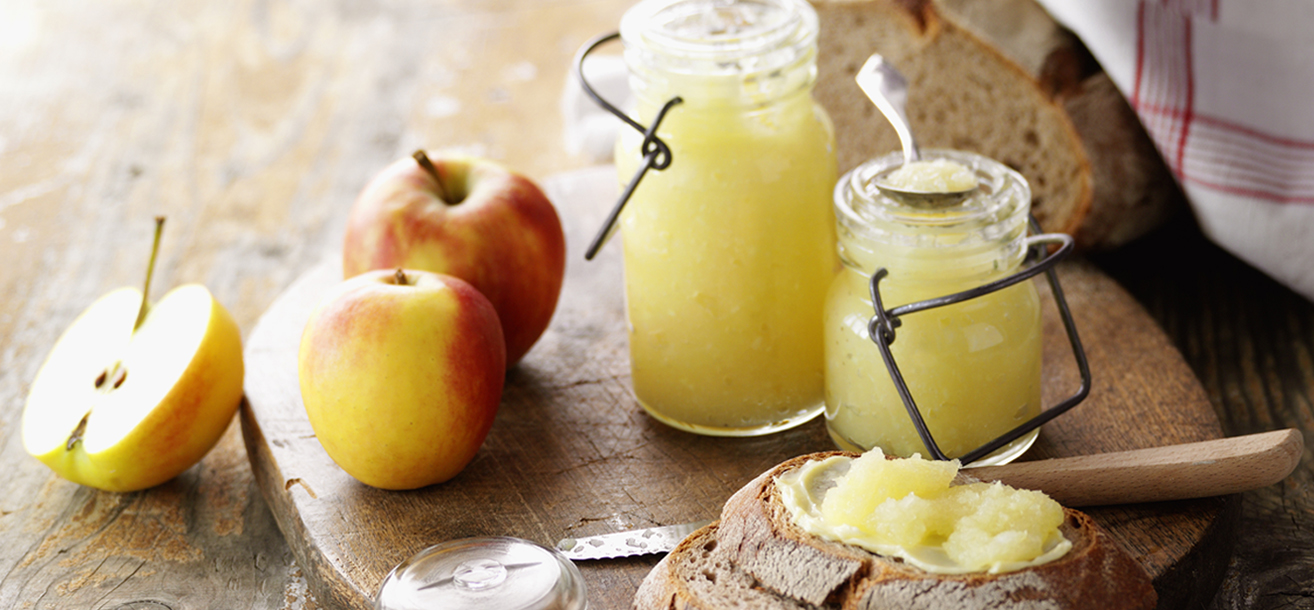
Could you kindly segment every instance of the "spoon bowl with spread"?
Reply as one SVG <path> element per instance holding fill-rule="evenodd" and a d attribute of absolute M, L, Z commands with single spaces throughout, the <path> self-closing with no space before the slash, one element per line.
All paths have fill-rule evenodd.
<path fill-rule="evenodd" d="M 978 179 L 972 170 L 952 161 L 943 159 L 923 160 L 916 140 L 909 126 L 905 110 L 908 86 L 906 78 L 879 54 L 872 54 L 854 78 L 858 85 L 892 125 L 901 142 L 904 164 L 885 175 L 879 177 L 875 184 L 884 194 L 909 206 L 926 209 L 937 209 L 951 207 L 961 202 L 978 189 Z"/>

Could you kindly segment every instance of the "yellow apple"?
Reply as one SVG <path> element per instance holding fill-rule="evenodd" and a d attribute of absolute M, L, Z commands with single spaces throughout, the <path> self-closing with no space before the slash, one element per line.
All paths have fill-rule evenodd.
<path fill-rule="evenodd" d="M 230 315 L 203 286 L 192 284 L 171 290 L 136 323 L 143 308 L 143 292 L 135 288 L 120 288 L 100 298 L 82 313 L 57 341 L 32 384 L 23 413 L 22 436 L 25 449 L 67 480 L 109 491 L 132 491 L 152 487 L 175 477 L 199 461 L 219 440 L 240 404 L 244 377 L 240 331 Z"/>
<path fill-rule="evenodd" d="M 349 214 L 344 240 L 344 277 L 351 277 L 369 270 L 407 268 L 452 275 L 467 281 L 487 297 L 496 310 L 503 326 L 508 367 L 520 361 L 548 326 L 557 303 L 565 272 L 565 239 L 556 210 L 536 183 L 489 160 L 455 155 L 435 155 L 432 160 L 421 150 L 392 164 L 375 176 L 359 195 Z"/>
<path fill-rule="evenodd" d="M 446 481 L 457 475 L 472 460 L 490 430 L 500 402 L 506 367 L 506 351 L 500 323 L 491 302 L 470 284 L 455 277 L 422 271 L 396 269 L 372 271 L 346 280 L 323 298 L 311 315 L 304 330 L 299 350 L 298 371 L 302 397 L 309 421 L 326 453 L 347 473 L 367 485 L 387 489 L 412 489 Z"/>

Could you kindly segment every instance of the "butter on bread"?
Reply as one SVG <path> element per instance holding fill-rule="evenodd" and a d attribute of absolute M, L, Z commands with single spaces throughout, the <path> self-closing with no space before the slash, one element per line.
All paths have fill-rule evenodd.
<path fill-rule="evenodd" d="M 908 116 L 923 148 L 960 148 L 989 156 L 1023 173 L 1033 190 L 1033 210 L 1044 230 L 1074 234 L 1079 247 L 1090 249 L 1116 248 L 1157 226 L 1185 204 L 1173 178 L 1125 100 L 1071 34 L 1067 33 L 1031 0 L 810 0 L 820 19 L 816 97 L 835 122 L 840 173 L 870 158 L 899 149 L 897 136 L 853 82 L 855 73 L 871 53 L 881 53 L 909 78 Z"/>
<path fill-rule="evenodd" d="M 1063 557 L 1047 564 L 1001 574 L 937 575 L 853 546 L 814 537 L 794 525 L 779 498 L 775 478 L 811 460 L 842 454 L 833 452 L 795 457 L 767 471 L 736 492 L 725 504 L 719 521 L 689 536 L 648 574 L 635 597 L 636 610 L 715 609 L 735 607 L 794 608 L 827 608 L 861 610 L 896 608 L 946 609 L 1027 608 L 1054 610 L 1089 608 L 1137 610 L 1154 608 L 1158 600 L 1147 573 L 1085 514 L 1068 508 L 1062 531 L 1074 547 Z"/>

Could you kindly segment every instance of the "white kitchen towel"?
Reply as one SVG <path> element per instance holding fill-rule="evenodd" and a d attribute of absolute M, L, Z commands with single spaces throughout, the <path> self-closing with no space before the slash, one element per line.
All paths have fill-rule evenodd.
<path fill-rule="evenodd" d="M 1217 244 L 1301 294 L 1314 301 L 1314 0 L 1039 0 L 1053 16 L 1081 38 L 1127 98 L 1183 188 L 1205 234 Z"/>

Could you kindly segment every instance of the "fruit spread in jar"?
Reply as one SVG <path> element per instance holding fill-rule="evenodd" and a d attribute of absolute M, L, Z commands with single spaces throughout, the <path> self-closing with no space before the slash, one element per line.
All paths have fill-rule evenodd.
<path fill-rule="evenodd" d="M 830 196 L 836 177 L 833 132 L 829 118 L 810 96 L 815 76 L 816 15 L 806 1 L 724 2 L 667 0 L 637 4 L 620 22 L 640 121 L 649 124 L 665 102 L 678 95 L 682 100 L 662 119 L 657 134 L 673 151 L 670 167 L 645 174 L 621 217 L 632 384 L 639 403 L 657 419 L 675 427 L 704 434 L 732 436 L 763 434 L 800 424 L 821 413 L 823 398 L 822 312 L 827 287 L 837 268 Z M 643 161 L 641 133 L 625 129 L 617 143 L 616 162 L 621 180 L 628 180 Z"/>
<path fill-rule="evenodd" d="M 776 478 L 778 493 L 793 522 L 806 532 L 830 540 L 851 544 L 884 556 L 898 558 L 925 571 L 944 574 L 1009 572 L 1047 563 L 1065 555 L 1073 546 L 1058 529 L 1066 517 L 1061 506 L 1042 492 L 1016 489 L 999 483 L 973 482 L 952 486 L 959 469 L 958 461 L 933 461 L 914 458 L 887 459 L 879 449 L 855 458 L 840 456 L 811 461 Z"/>
<path fill-rule="evenodd" d="M 959 163 L 946 159 L 935 159 L 906 163 L 884 177 L 883 185 L 907 191 L 934 193 L 947 193 L 969 190 L 976 186 L 977 178 L 973 172 Z"/>
<path fill-rule="evenodd" d="M 1024 178 L 1003 165 L 975 154 L 952 151 L 928 151 L 927 158 L 943 158 L 970 169 L 979 181 L 977 191 L 948 207 L 921 208 L 893 199 L 874 185 L 903 160 L 896 154 L 870 161 L 842 177 L 835 191 L 839 254 L 845 266 L 830 285 L 825 318 L 826 354 L 826 413 L 828 430 L 837 444 L 846 450 L 863 451 L 876 447 L 899 457 L 927 452 L 876 345 L 869 336 L 868 323 L 875 313 L 870 292 L 871 275 L 880 267 L 889 272 L 878 285 L 885 309 L 967 290 L 1012 274 L 1023 260 L 1030 196 Z M 1040 413 L 1041 326 L 1038 295 L 1030 279 L 1007 288 L 952 305 L 902 315 L 890 350 L 938 447 L 949 457 L 961 457 Z M 980 465 L 1005 462 L 1024 452 L 1036 438 L 1035 430 L 975 463 Z"/>

